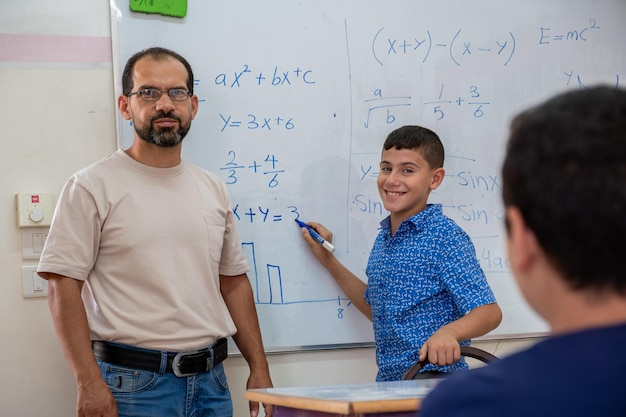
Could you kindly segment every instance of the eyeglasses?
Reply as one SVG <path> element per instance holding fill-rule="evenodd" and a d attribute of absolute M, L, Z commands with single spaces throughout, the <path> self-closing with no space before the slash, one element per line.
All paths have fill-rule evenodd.
<path fill-rule="evenodd" d="M 175 101 L 183 101 L 190 97 L 191 97 L 192 93 L 182 88 L 173 88 L 169 90 L 165 91 L 160 90 L 155 88 L 145 88 L 131 93 L 126 96 L 130 97 L 134 95 L 138 95 L 143 101 L 153 102 L 154 101 L 158 101 L 161 97 L 163 93 L 167 93 L 170 100 Z"/>

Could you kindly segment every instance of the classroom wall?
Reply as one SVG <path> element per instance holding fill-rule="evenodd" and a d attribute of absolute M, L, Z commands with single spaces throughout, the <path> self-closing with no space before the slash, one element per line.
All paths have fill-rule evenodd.
<path fill-rule="evenodd" d="M 67 178 L 75 171 L 115 151 L 115 102 L 110 49 L 109 2 L 105 0 L 25 0 L 13 3 L 0 0 L 0 134 L 3 146 L 0 155 L 1 179 L 0 186 L 0 363 L 3 371 L 0 375 L 0 415 L 15 417 L 37 416 L 56 417 L 75 415 L 75 387 L 73 378 L 56 338 L 46 300 L 42 298 L 26 299 L 22 297 L 21 266 L 34 263 L 22 259 L 21 231 L 16 228 L 14 195 L 19 192 L 49 192 L 57 196 Z M 375 379 L 374 348 L 358 348 L 271 354 L 269 359 L 274 385 L 285 386 L 370 382 Z M 236 416 L 247 416 L 247 404 L 243 399 L 248 368 L 242 357 L 230 357 L 225 364 L 233 396 Z M 501 357 L 533 343 L 535 339 L 479 341 L 475 344 Z"/>

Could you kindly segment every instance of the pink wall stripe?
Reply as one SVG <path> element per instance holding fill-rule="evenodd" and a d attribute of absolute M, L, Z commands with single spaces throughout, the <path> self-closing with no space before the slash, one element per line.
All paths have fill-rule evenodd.
<path fill-rule="evenodd" d="M 110 37 L 62 36 L 28 35 L 4 34 L 0 33 L 0 61 L 25 62 L 60 62 L 75 63 L 112 62 L 111 41 Z"/>

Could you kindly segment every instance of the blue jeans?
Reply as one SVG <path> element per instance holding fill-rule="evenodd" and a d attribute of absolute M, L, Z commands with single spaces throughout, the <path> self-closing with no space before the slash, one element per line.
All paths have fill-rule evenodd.
<path fill-rule="evenodd" d="M 178 377 L 172 373 L 155 372 L 123 367 L 105 362 L 98 361 L 102 376 L 116 400 L 119 417 L 232 417 L 233 409 L 231 397 L 222 363 L 215 366 L 211 371 L 186 377 Z"/>

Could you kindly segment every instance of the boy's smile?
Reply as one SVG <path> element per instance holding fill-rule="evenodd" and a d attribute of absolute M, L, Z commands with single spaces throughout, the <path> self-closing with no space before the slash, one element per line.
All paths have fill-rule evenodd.
<path fill-rule="evenodd" d="M 424 209 L 430 192 L 439 186 L 444 176 L 444 168 L 431 168 L 418 149 L 402 149 L 392 148 L 382 152 L 379 174 L 377 180 L 378 190 L 385 209 L 391 213 L 392 231 L 393 234 L 401 222 Z"/>

